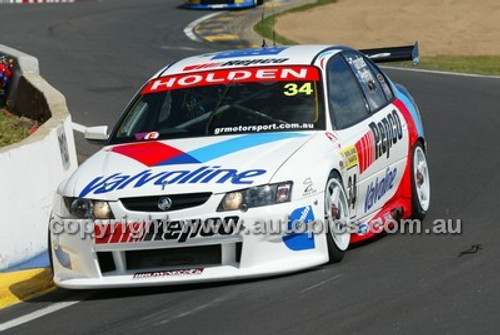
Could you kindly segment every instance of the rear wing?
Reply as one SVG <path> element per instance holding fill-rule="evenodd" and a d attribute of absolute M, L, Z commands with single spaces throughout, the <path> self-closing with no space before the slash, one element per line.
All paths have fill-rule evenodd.
<path fill-rule="evenodd" d="M 364 54 L 376 63 L 380 63 L 402 61 L 412 61 L 415 67 L 419 62 L 419 54 L 418 41 L 414 45 L 406 46 L 395 47 L 379 48 L 359 50 Z"/>

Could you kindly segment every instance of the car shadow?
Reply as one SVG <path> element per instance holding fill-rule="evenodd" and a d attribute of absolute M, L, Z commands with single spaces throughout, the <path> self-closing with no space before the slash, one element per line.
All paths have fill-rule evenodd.
<path fill-rule="evenodd" d="M 239 285 L 257 283 L 263 283 L 293 275 L 298 275 L 306 273 L 312 273 L 321 270 L 322 266 L 303 270 L 292 273 L 269 276 L 258 278 L 228 280 L 213 282 L 184 284 L 180 285 L 140 287 L 120 288 L 85 290 L 71 290 L 62 288 L 58 288 L 50 293 L 25 301 L 25 303 L 55 303 L 75 299 L 90 301 L 95 301 L 143 296 L 203 290 L 224 287 L 233 287 Z"/>

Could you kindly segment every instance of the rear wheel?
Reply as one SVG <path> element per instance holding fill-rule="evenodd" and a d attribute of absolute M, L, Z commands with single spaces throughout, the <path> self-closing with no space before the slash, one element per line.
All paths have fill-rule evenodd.
<path fill-rule="evenodd" d="M 340 177 L 336 172 L 331 173 L 326 186 L 325 195 L 325 218 L 328 225 L 327 239 L 329 256 L 329 262 L 332 263 L 340 262 L 343 258 L 346 251 L 349 245 L 350 239 L 350 235 L 346 225 L 350 217 L 347 195 L 341 181 Z"/>
<path fill-rule="evenodd" d="M 412 157 L 412 202 L 413 218 L 423 220 L 429 208 L 430 204 L 431 189 L 430 184 L 430 178 L 426 155 L 420 142 L 414 146 Z"/>

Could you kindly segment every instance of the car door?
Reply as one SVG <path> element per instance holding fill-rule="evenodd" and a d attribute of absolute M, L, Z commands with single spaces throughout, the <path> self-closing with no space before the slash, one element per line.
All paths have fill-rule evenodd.
<path fill-rule="evenodd" d="M 392 155 L 384 136 L 389 133 L 386 129 L 392 124 L 390 139 L 395 132 L 396 140 L 400 135 L 399 116 L 394 116 L 390 101 L 384 93 L 380 83 L 369 67 L 368 63 L 359 53 L 351 52 L 346 53 L 332 57 L 327 64 L 327 79 L 329 107 L 332 124 L 342 145 L 341 154 L 344 159 L 344 178 L 347 190 L 352 218 L 360 218 L 380 208 L 384 195 L 388 194 L 387 186 L 391 191 L 399 171 L 392 169 L 386 170 L 386 168 L 400 159 L 399 155 Z M 377 193 L 378 188 L 382 180 L 391 182 Z M 379 127 L 381 123 L 383 135 Z"/>
<path fill-rule="evenodd" d="M 370 115 L 369 110 L 369 106 L 357 81 L 349 65 L 343 56 L 339 54 L 331 58 L 327 64 L 327 84 L 328 102 L 331 122 L 339 141 L 343 145 L 340 149 L 343 157 L 343 174 L 344 182 L 349 199 L 350 212 L 353 219 L 358 216 L 359 200 L 360 196 L 359 191 L 363 186 L 368 175 L 367 173 L 362 174 L 360 168 L 360 158 L 365 156 L 358 151 L 365 148 L 357 148 L 356 143 L 360 138 L 360 134 L 366 134 L 369 129 L 367 121 Z"/>
<path fill-rule="evenodd" d="M 404 172 L 407 153 L 407 129 L 404 118 L 392 103 L 393 97 L 389 86 L 385 78 L 375 65 L 369 60 L 359 53 L 354 51 L 346 51 L 343 55 L 363 92 L 369 113 L 369 117 L 360 124 L 368 125 L 354 145 L 358 153 L 360 175 L 364 183 L 358 193 L 361 200 L 358 204 L 357 213 L 360 217 L 378 211 L 392 196 L 395 192 Z"/>

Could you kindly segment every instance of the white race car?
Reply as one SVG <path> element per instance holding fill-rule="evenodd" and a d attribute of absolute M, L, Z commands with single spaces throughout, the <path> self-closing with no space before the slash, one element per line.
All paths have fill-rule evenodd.
<path fill-rule="evenodd" d="M 103 149 L 90 158 L 57 189 L 50 228 L 49 242 L 55 283 L 62 287 L 75 289 L 174 284 L 255 277 L 287 273 L 341 260 L 350 244 L 372 237 L 387 223 L 404 218 L 423 218 L 430 205 L 430 183 L 426 157 L 426 143 L 418 109 L 407 90 L 391 81 L 374 63 L 396 60 L 418 60 L 418 46 L 357 51 L 347 47 L 327 46 L 297 46 L 228 51 L 191 57 L 166 66 L 145 84 L 131 102 L 109 136 L 106 126 L 87 128 L 86 139 L 105 143 Z"/>

